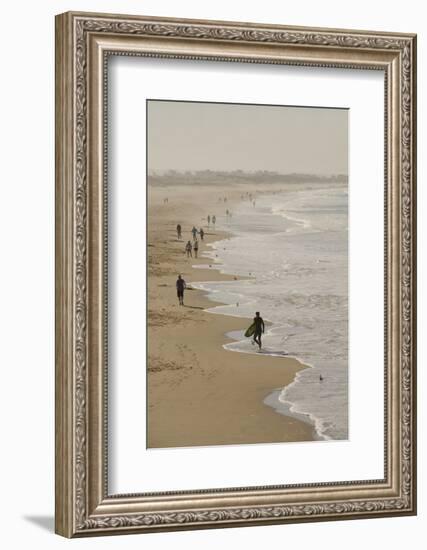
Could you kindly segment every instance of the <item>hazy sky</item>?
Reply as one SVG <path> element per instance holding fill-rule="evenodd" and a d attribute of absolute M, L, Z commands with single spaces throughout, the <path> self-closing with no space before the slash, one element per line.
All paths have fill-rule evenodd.
<path fill-rule="evenodd" d="M 183 102 L 149 100 L 148 105 L 148 171 L 179 170 L 242 170 L 246 171 L 267 170 L 285 173 L 307 173 L 323 175 L 338 173 L 346 174 L 348 169 L 348 110 L 332 109 Z"/>

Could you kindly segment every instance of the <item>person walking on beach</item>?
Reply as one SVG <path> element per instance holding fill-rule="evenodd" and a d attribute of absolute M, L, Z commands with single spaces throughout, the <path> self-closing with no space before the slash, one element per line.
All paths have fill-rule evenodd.
<path fill-rule="evenodd" d="M 255 329 L 253 339 L 254 342 L 258 344 L 260 350 L 262 346 L 261 337 L 261 336 L 265 331 L 265 327 L 263 319 L 260 316 L 260 312 L 256 312 L 256 316 L 254 319 Z"/>
<path fill-rule="evenodd" d="M 207 217 L 208 226 L 209 228 L 211 218 L 209 214 Z"/>
<path fill-rule="evenodd" d="M 194 252 L 195 254 L 195 258 L 199 257 L 198 256 L 199 243 L 197 239 L 196 239 L 193 245 Z"/>
<path fill-rule="evenodd" d="M 176 228 L 177 234 L 178 241 L 179 240 L 181 240 L 182 229 L 180 224 L 178 224 Z"/>
<path fill-rule="evenodd" d="M 179 305 L 184 305 L 184 291 L 186 287 L 186 283 L 184 279 L 182 279 L 181 275 L 178 275 L 178 280 L 177 278 L 176 284 L 177 294 L 179 302 Z"/>
<path fill-rule="evenodd" d="M 214 214 L 212 217 L 212 222 L 215 227 L 216 220 L 216 216 Z"/>
<path fill-rule="evenodd" d="M 194 225 L 191 231 L 193 236 L 193 241 L 195 241 L 196 240 L 197 230 L 195 226 Z"/>
<path fill-rule="evenodd" d="M 201 241 L 205 240 L 204 239 L 204 232 L 203 228 L 200 228 L 200 232 L 199 230 Z"/>
<path fill-rule="evenodd" d="M 192 257 L 192 245 L 190 240 L 189 240 L 186 245 L 185 250 L 187 255 L 187 259 L 189 257 Z"/>

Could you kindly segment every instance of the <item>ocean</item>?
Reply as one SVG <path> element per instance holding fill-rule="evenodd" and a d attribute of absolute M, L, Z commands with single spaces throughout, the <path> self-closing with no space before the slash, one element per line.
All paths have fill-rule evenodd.
<path fill-rule="evenodd" d="M 261 353 L 296 358 L 309 367 L 299 372 L 293 383 L 284 388 L 273 388 L 264 402 L 279 413 L 299 417 L 315 427 L 319 439 L 343 440 L 348 438 L 348 186 L 342 183 L 291 183 L 281 185 L 277 192 L 259 193 L 253 197 L 256 202 L 244 200 L 232 208 L 232 216 L 217 215 L 217 228 L 233 234 L 231 238 L 215 242 L 205 255 L 212 259 L 211 266 L 200 266 L 247 278 L 235 281 L 195 283 L 191 286 L 207 291 L 210 299 L 225 304 L 210 308 L 209 312 L 213 313 L 253 318 L 256 310 L 269 323 L 263 336 L 263 348 Z M 258 353 L 248 338 L 239 331 L 228 334 L 234 341 L 223 346 L 231 352 Z"/>

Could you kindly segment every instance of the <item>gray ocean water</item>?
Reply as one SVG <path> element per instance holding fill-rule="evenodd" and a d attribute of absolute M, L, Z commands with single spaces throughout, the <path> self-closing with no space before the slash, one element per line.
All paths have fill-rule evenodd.
<path fill-rule="evenodd" d="M 346 184 L 332 183 L 298 184 L 284 184 L 279 192 L 257 195 L 255 207 L 248 199 L 233 208 L 232 217 L 218 216 L 218 228 L 230 231 L 234 237 L 214 243 L 206 254 L 212 258 L 212 269 L 219 269 L 226 273 L 250 277 L 246 280 L 198 283 L 193 286 L 207 290 L 209 298 L 227 305 L 210 308 L 209 312 L 253 318 L 255 311 L 260 311 L 262 317 L 272 323 L 265 331 L 262 353 L 294 357 L 310 367 L 298 373 L 294 382 L 285 388 L 274 388 L 264 402 L 281 414 L 292 414 L 313 424 L 320 439 L 348 439 L 348 189 Z M 236 352 L 255 353 L 255 348 L 241 331 L 229 334 L 235 341 L 224 346 L 228 350 Z"/>

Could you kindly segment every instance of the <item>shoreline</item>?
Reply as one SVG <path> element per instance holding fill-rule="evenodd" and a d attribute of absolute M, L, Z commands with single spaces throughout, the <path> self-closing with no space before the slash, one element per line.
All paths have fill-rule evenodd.
<path fill-rule="evenodd" d="M 314 426 L 308 422 L 276 411 L 272 405 L 265 402 L 279 387 L 283 389 L 294 381 L 296 373 L 308 367 L 295 358 L 247 353 L 231 354 L 225 346 L 234 341 L 227 333 L 245 330 L 249 318 L 221 314 L 210 315 L 209 309 L 223 304 L 208 297 L 209 290 L 191 289 L 191 284 L 211 282 L 240 280 L 245 278 L 221 273 L 221 265 L 214 258 L 202 257 L 187 259 L 181 251 L 188 236 L 181 241 L 172 238 L 171 207 L 162 205 L 159 197 L 150 201 L 150 216 L 156 216 L 156 235 L 149 231 L 148 247 L 162 247 L 174 261 L 167 269 L 161 254 L 156 254 L 150 262 L 149 293 L 149 330 L 148 351 L 150 359 L 148 373 L 148 427 L 147 442 L 149 448 L 186 447 L 212 445 L 247 444 L 318 440 Z M 204 226 L 206 238 L 199 253 L 210 251 L 208 245 L 232 237 L 231 233 Z M 177 306 L 173 284 L 179 271 L 190 287 L 185 292 L 185 306 Z M 167 304 L 160 297 L 159 288 L 168 289 Z M 183 227 L 183 234 L 187 235 L 192 222 Z M 203 207 L 199 213 L 206 218 L 206 212 Z M 208 264 L 213 269 L 195 267 Z M 196 227 L 202 224 L 194 219 Z"/>
<path fill-rule="evenodd" d="M 318 425 L 320 421 L 309 413 L 306 413 L 292 410 L 297 405 L 289 400 L 282 401 L 280 398 L 286 391 L 291 386 L 297 382 L 299 372 L 307 368 L 312 368 L 312 366 L 303 362 L 300 358 L 294 355 L 286 355 L 279 353 L 270 352 L 262 356 L 269 357 L 290 358 L 295 360 L 303 367 L 296 372 L 293 380 L 285 386 L 272 389 L 263 399 L 263 403 L 274 410 L 278 414 L 296 419 L 312 427 L 313 427 L 315 440 L 323 441 L 331 439 L 322 433 Z M 227 352 L 247 354 L 256 354 L 255 351 L 228 348 L 229 344 L 240 341 L 227 333 L 223 337 L 232 341 L 223 343 L 223 347 Z M 217 306 L 223 306 L 228 304 L 216 301 L 208 297 L 212 304 L 212 306 L 204 311 L 217 315 L 223 315 L 233 317 L 239 319 L 252 319 L 249 317 L 223 313 L 217 313 L 214 311 Z M 219 270 L 220 274 L 233 276 L 233 280 L 255 279 L 255 277 L 243 277 L 236 275 L 225 274 L 220 267 L 222 264 L 214 260 L 214 264 L 211 268 Z M 223 238 L 210 244 L 213 245 L 234 236 L 231 232 L 227 232 Z M 266 319 L 265 323 L 269 328 L 266 332 L 275 326 L 274 322 Z M 201 292 L 208 296 L 213 292 L 209 290 L 195 287 Z M 196 281 L 191 284 L 194 285 L 209 283 L 209 281 Z M 197 265 L 191 267 L 198 269 Z"/>
<path fill-rule="evenodd" d="M 315 436 L 315 440 L 327 441 L 332 439 L 322 432 L 321 425 L 321 421 L 310 413 L 293 410 L 298 404 L 288 400 L 282 400 L 281 398 L 291 386 L 297 382 L 299 374 L 307 368 L 313 368 L 313 366 L 303 362 L 297 355 L 290 355 L 274 351 L 261 355 L 261 357 L 273 357 L 293 359 L 303 367 L 296 372 L 293 380 L 285 386 L 272 389 L 270 393 L 268 393 L 263 401 L 267 406 L 272 408 L 277 413 L 297 419 L 313 427 Z M 223 348 L 227 351 L 233 353 L 252 354 L 257 355 L 256 351 L 229 348 L 229 345 L 242 340 L 226 334 L 224 336 L 232 341 L 223 344 Z M 244 319 L 251 319 L 248 317 L 222 313 L 217 313 L 208 309 L 207 312 L 217 315 L 228 315 L 235 318 Z M 275 322 L 266 319 L 265 324 L 270 328 L 274 328 Z M 228 305 L 221 302 L 212 301 L 213 305 L 212 310 L 217 306 Z M 209 293 L 208 289 L 201 292 Z"/>

